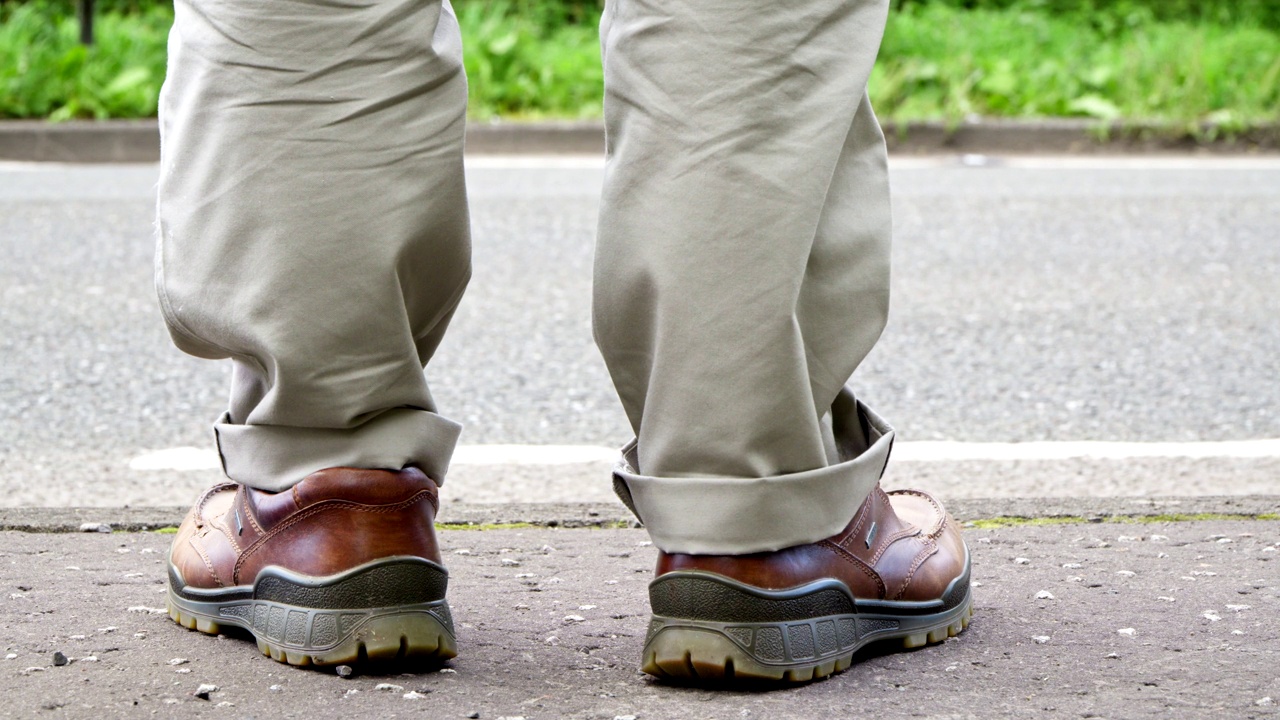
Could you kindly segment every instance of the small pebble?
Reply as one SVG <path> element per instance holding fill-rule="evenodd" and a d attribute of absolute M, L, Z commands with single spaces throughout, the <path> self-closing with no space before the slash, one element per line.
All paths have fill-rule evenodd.
<path fill-rule="evenodd" d="M 545 638 L 544 643 L 550 645 L 554 646 L 559 644 L 559 640 L 557 636 L 552 635 Z"/>
<path fill-rule="evenodd" d="M 1047 600 L 1054 600 L 1055 596 L 1050 592 L 1046 590 L 1041 590 L 1035 595 L 1036 599 Z"/>
<path fill-rule="evenodd" d="M 98 658 L 92 655 L 77 659 L 77 662 L 98 662 Z"/>
<path fill-rule="evenodd" d="M 1175 602 L 1175 598 L 1168 596 L 1158 596 L 1157 599 L 1161 601 L 1168 602 Z"/>
<path fill-rule="evenodd" d="M 1262 698 L 1255 702 L 1255 705 L 1263 707 L 1273 706 L 1274 702 L 1272 698 L 1268 696 Z"/>
<path fill-rule="evenodd" d="M 519 566 L 521 563 L 517 560 L 509 558 L 502 558 L 500 561 L 502 565 L 507 566 Z"/>
<path fill-rule="evenodd" d="M 5 656 L 5 660 L 10 660 L 15 659 L 18 657 L 16 653 L 9 653 Z"/>
<path fill-rule="evenodd" d="M 454 550 L 454 554 L 459 555 L 471 555 L 474 553 L 469 549 L 463 548 L 455 551 Z"/>
<path fill-rule="evenodd" d="M 24 675 L 29 675 L 35 672 L 43 672 L 46 668 L 35 666 L 31 667 L 27 667 L 20 673 Z"/>
<path fill-rule="evenodd" d="M 480 712 L 474 711 L 466 714 L 465 717 L 471 720 L 478 720 L 481 716 Z"/>
<path fill-rule="evenodd" d="M 1071 562 L 1073 563 L 1066 563 L 1062 565 L 1062 568 L 1067 569 L 1080 569 L 1083 567 L 1081 563 L 1077 563 Z"/>
<path fill-rule="evenodd" d="M 438 671 L 443 674 L 456 674 L 458 670 L 451 668 L 443 668 Z"/>
<path fill-rule="evenodd" d="M 163 608 L 159 608 L 144 606 L 132 606 L 127 608 L 127 612 L 134 613 L 157 614 L 167 614 L 167 610 Z"/>
<path fill-rule="evenodd" d="M 1164 542 L 1169 540 L 1169 537 L 1167 536 L 1156 534 L 1150 535 L 1150 540 L 1153 542 Z"/>
<path fill-rule="evenodd" d="M 344 678 L 348 678 L 352 676 L 353 670 L 350 666 L 344 665 L 339 665 L 335 670 L 336 674 L 340 677 Z"/>
<path fill-rule="evenodd" d="M 97 632 L 105 634 L 113 632 L 119 629 L 115 626 L 106 626 L 97 630 Z"/>
<path fill-rule="evenodd" d="M 614 716 L 613 720 L 637 720 L 637 716 L 632 714 L 628 714 L 626 715 L 618 715 Z"/>
<path fill-rule="evenodd" d="M 1216 542 L 1221 544 L 1224 543 L 1230 543 L 1234 542 L 1232 538 L 1219 538 Z"/>
<path fill-rule="evenodd" d="M 359 689 L 351 688 L 346 691 L 343 696 L 345 698 L 351 697 L 359 693 L 360 691 Z"/>
<path fill-rule="evenodd" d="M 1203 612 L 1202 617 L 1211 621 L 1212 622 L 1218 622 L 1221 618 L 1220 616 L 1211 610 Z"/>
<path fill-rule="evenodd" d="M 217 705 L 217 707 L 234 707 L 234 703 L 227 701 L 220 701 Z"/>
<path fill-rule="evenodd" d="M 177 657 L 168 661 L 169 666 L 177 666 L 186 664 L 190 661 L 186 658 Z"/>
<path fill-rule="evenodd" d="M 87 532 L 112 533 L 112 525 L 105 523 L 82 523 L 78 529 L 82 532 Z"/>
<path fill-rule="evenodd" d="M 380 683 L 375 686 L 374 690 L 387 691 L 400 692 L 405 689 L 401 686 L 389 683 Z"/>
<path fill-rule="evenodd" d="M 1031 559 L 1023 557 L 1018 557 L 1013 560 L 1014 563 L 1020 565 L 1027 565 L 1031 564 Z"/>
<path fill-rule="evenodd" d="M 68 639 L 73 640 L 84 640 L 87 636 L 83 634 L 68 635 Z"/>
<path fill-rule="evenodd" d="M 218 691 L 219 687 L 213 684 L 209 684 L 205 683 L 198 686 L 197 690 L 193 693 L 195 697 L 204 700 L 209 700 L 209 696 L 213 693 Z"/>
<path fill-rule="evenodd" d="M 1125 577 L 1133 577 L 1137 575 L 1134 571 L 1126 570 L 1119 570 L 1115 574 Z"/>
<path fill-rule="evenodd" d="M 187 674 L 191 673 L 191 668 L 176 668 L 174 673 L 181 674 Z"/>
<path fill-rule="evenodd" d="M 1159 552 L 1157 555 L 1158 558 L 1167 558 L 1169 557 L 1168 553 L 1163 552 Z"/>
<path fill-rule="evenodd" d="M 1120 657 L 1117 653 L 1113 652 L 1112 652 L 1103 657 L 1106 659 L 1119 659 Z"/>
<path fill-rule="evenodd" d="M 55 651 L 53 654 L 53 659 L 52 661 L 54 666 L 65 666 L 69 662 L 66 655 L 60 651 Z"/>
<path fill-rule="evenodd" d="M 1117 630 L 1118 634 L 1125 636 L 1131 637 L 1136 635 L 1136 630 L 1133 628 L 1124 628 Z"/>
<path fill-rule="evenodd" d="M 275 692 L 279 692 L 283 690 L 283 686 L 279 684 L 269 686 L 269 690 Z"/>
<path fill-rule="evenodd" d="M 416 691 L 410 691 L 402 695 L 403 699 L 410 700 L 416 700 L 428 697 L 427 695 Z"/>
<path fill-rule="evenodd" d="M 1232 635 L 1241 636 L 1239 635 L 1244 635 L 1243 631 L 1237 629 L 1237 630 L 1230 631 Z"/>
<path fill-rule="evenodd" d="M 1044 644 L 1050 641 L 1050 636 L 1042 635 L 1038 635 L 1031 638 L 1035 643 L 1040 644 Z"/>
<path fill-rule="evenodd" d="M 569 623 L 574 623 L 586 621 L 585 620 L 584 616 L 571 614 L 572 615 L 567 615 L 563 618 L 564 622 Z"/>
<path fill-rule="evenodd" d="M 1272 546 L 1268 546 L 1263 548 L 1260 552 L 1269 553 L 1273 553 L 1278 551 L 1276 547 Z"/>
<path fill-rule="evenodd" d="M 1227 604 L 1226 608 L 1235 612 L 1239 612 L 1250 609 L 1251 605 L 1235 604 Z"/>
<path fill-rule="evenodd" d="M 581 605 L 577 608 L 581 611 L 587 611 L 591 610 L 596 609 L 597 605 Z"/>

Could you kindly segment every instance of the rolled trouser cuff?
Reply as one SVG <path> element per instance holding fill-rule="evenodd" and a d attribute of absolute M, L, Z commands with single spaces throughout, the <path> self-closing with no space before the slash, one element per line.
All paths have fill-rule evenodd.
<path fill-rule="evenodd" d="M 845 388 L 833 404 L 831 417 L 840 462 L 819 469 L 761 478 L 699 477 L 652 477 L 636 473 L 635 441 L 623 449 L 624 458 L 614 470 L 614 489 L 646 527 L 655 545 L 667 553 L 712 554 L 743 554 L 776 550 L 832 537 L 845 527 L 877 484 L 888 460 L 895 430 Z"/>
<path fill-rule="evenodd" d="M 231 480 L 265 491 L 276 492 L 288 489 L 312 472 L 333 467 L 347 467 L 396 470 L 409 466 L 417 467 L 438 483 L 443 483 L 462 426 L 427 410 L 399 408 L 383 412 L 354 428 L 342 429 L 233 424 L 226 414 L 213 426 L 224 471 Z"/>

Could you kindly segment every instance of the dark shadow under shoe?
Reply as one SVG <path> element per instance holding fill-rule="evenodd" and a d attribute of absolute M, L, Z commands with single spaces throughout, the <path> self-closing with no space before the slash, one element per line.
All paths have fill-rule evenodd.
<path fill-rule="evenodd" d="M 416 468 L 394 471 L 335 468 L 314 473 L 286 492 L 270 494 L 229 482 L 207 489 L 180 526 L 170 551 L 168 605 L 170 617 L 185 627 L 216 635 L 227 625 L 250 631 L 264 655 L 294 665 L 328 665 L 383 660 L 440 661 L 456 656 L 456 642 L 446 596 L 448 574 L 442 564 L 433 525 L 438 503 L 438 485 Z"/>
<path fill-rule="evenodd" d="M 849 667 L 856 652 L 871 643 L 889 640 L 909 649 L 940 642 L 965 630 L 972 615 L 969 555 L 957 524 L 934 498 L 919 491 L 884 492 L 877 486 L 845 529 L 829 539 L 777 551 L 735 556 L 660 553 L 650 596 L 653 614 L 642 656 L 642 670 L 657 677 L 683 681 L 753 679 L 795 682 L 824 677 Z"/>

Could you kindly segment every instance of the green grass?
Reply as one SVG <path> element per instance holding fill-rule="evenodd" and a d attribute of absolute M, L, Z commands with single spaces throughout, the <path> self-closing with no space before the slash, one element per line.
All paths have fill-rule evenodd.
<path fill-rule="evenodd" d="M 897 120 L 931 119 L 957 121 L 972 115 L 1017 118 L 1069 116 L 1162 123 L 1188 128 L 1211 121 L 1232 130 L 1277 120 L 1280 113 L 1280 33 L 1254 25 L 1229 26 L 1157 20 L 1141 14 L 1124 22 L 1092 23 L 1075 14 L 1055 15 L 1025 10 L 964 10 L 937 3 L 909 6 L 893 17 L 871 83 L 872 99 L 882 117 Z"/>
<path fill-rule="evenodd" d="M 1280 120 L 1280 10 L 1268 0 L 896 0 L 871 86 L 872 99 L 883 119 L 960 121 L 971 116 L 1024 118 L 1064 116 L 1163 124 L 1192 135 L 1202 122 L 1216 123 L 1229 133 Z M 169 5 L 141 0 L 105 0 L 98 18 L 98 46 L 84 49 L 77 44 L 77 25 L 67 0 L 0 1 L 0 117 L 96 118 L 153 116 L 164 69 L 164 39 L 173 14 Z M 597 26 L 600 8 L 595 0 L 456 0 L 464 40 L 473 118 L 599 117 L 602 93 Z"/>
<path fill-rule="evenodd" d="M 159 87 L 164 77 L 165 41 L 172 18 L 172 8 L 152 5 L 135 14 L 105 13 L 98 16 L 95 47 L 85 48 L 78 43 L 79 32 L 77 20 L 62 8 L 37 0 L 28 3 L 0 5 L 0 117 L 46 117 L 57 120 L 76 118 L 149 117 L 156 114 Z"/>

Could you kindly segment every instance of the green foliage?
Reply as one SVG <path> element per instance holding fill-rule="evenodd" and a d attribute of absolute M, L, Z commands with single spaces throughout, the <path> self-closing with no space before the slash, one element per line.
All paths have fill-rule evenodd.
<path fill-rule="evenodd" d="M 1275 122 L 1280 114 L 1280 34 L 1255 25 L 1233 26 L 1147 20 L 1131 25 L 1101 27 L 1081 20 L 1078 16 L 1020 9 L 962 9 L 943 1 L 909 3 L 893 15 L 871 83 L 872 100 L 883 117 L 901 120 L 926 119 L 960 120 L 970 115 L 1012 117 L 1076 116 L 1110 120 L 1121 118 L 1172 123 L 1190 128 L 1206 120 L 1221 123 L 1228 131 L 1263 122 Z"/>
<path fill-rule="evenodd" d="M 1065 116 L 1166 122 L 1190 129 L 1210 120 L 1229 132 L 1280 119 L 1280 3 L 1275 0 L 894 0 L 884 45 L 870 84 L 873 100 L 882 116 L 894 120 L 941 119 L 957 122 L 968 116 L 1022 117 Z M 172 3 L 164 0 L 97 0 L 97 46 L 79 46 L 74 0 L 0 0 L 0 117 L 136 117 L 153 115 L 164 71 L 165 37 L 172 18 Z M 463 35 L 473 117 L 598 117 L 602 95 L 597 29 L 602 0 L 454 0 Z"/>
<path fill-rule="evenodd" d="M 470 86 L 470 116 L 482 119 L 504 116 L 543 117 L 547 116 L 590 117 L 600 115 L 603 75 L 600 61 L 597 30 L 600 14 L 598 7 L 531 0 L 476 0 L 456 3 L 455 8 L 464 39 L 464 60 Z"/>
<path fill-rule="evenodd" d="M 75 118 L 144 117 L 156 114 L 159 87 L 164 75 L 165 40 L 172 17 L 172 8 L 154 4 L 135 15 L 105 14 L 98 16 L 96 31 L 97 43 L 92 47 L 80 46 L 78 24 L 73 14 L 50 2 L 38 1 L 0 4 L 0 117 L 48 117 L 55 120 Z"/>
<path fill-rule="evenodd" d="M 942 6 L 962 10 L 1027 11 L 1069 18 L 1078 21 L 1094 24 L 1103 29 L 1127 25 L 1131 26 L 1151 22 L 1173 22 L 1210 23 L 1224 25 L 1255 25 L 1280 31 L 1280 3 L 1275 0 L 891 0 L 894 10 L 915 10 L 925 6 Z"/>

